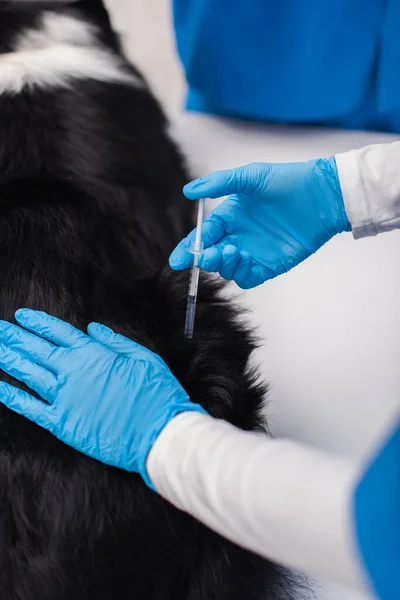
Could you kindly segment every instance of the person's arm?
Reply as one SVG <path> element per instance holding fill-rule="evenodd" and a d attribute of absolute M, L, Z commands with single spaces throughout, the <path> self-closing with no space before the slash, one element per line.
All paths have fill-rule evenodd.
<path fill-rule="evenodd" d="M 216 172 L 189 183 L 183 190 L 189 199 L 195 200 L 204 197 L 216 198 L 232 194 L 212 211 L 203 223 L 202 238 L 204 250 L 199 259 L 199 266 L 209 272 L 219 272 L 222 277 L 234 280 L 241 288 L 252 288 L 293 268 L 308 257 L 336 235 L 345 231 L 352 231 L 355 238 L 400 228 L 400 141 L 391 144 L 371 146 L 332 157 L 296 163 L 256 163 L 229 170 Z M 194 230 L 176 248 L 169 258 L 172 269 L 185 269 L 194 261 L 190 243 L 196 234 Z"/>
<path fill-rule="evenodd" d="M 360 149 L 336 155 L 336 162 L 346 211 L 355 238 L 370 236 L 395 229 L 400 228 L 400 141 L 389 144 L 371 145 Z"/>
<path fill-rule="evenodd" d="M 357 545 L 356 526 L 361 540 L 368 539 L 368 515 L 374 514 L 373 495 L 364 492 L 362 504 L 358 493 L 358 512 L 354 516 L 358 466 L 291 442 L 274 440 L 259 433 L 243 432 L 224 422 L 211 418 L 202 407 L 193 403 L 161 358 L 147 349 L 99 324 L 91 323 L 86 334 L 67 323 L 39 311 L 17 310 L 16 319 L 22 327 L 0 320 L 0 368 L 26 385 L 42 397 L 45 402 L 8 383 L 0 382 L 0 403 L 47 429 L 65 443 L 93 458 L 127 471 L 140 473 L 147 485 L 221 534 L 271 560 L 359 587 L 364 584 L 352 542 Z"/>
<path fill-rule="evenodd" d="M 354 488 L 358 471 L 355 464 L 289 441 L 271 439 L 264 435 L 240 431 L 228 423 L 204 415 L 184 413 L 176 417 L 164 428 L 150 452 L 147 462 L 149 476 L 159 493 L 176 506 L 192 515 L 223 536 L 240 545 L 280 564 L 359 588 L 366 587 L 355 548 L 352 508 Z"/>

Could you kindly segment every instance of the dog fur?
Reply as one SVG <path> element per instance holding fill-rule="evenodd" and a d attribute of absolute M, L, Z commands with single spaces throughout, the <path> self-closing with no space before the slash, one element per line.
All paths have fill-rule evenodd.
<path fill-rule="evenodd" d="M 262 430 L 261 411 L 265 389 L 248 369 L 248 359 L 255 345 L 250 331 L 238 321 L 234 307 L 220 298 L 218 285 L 202 276 L 194 341 L 182 339 L 188 274 L 171 272 L 167 266 L 169 253 L 193 225 L 192 205 L 183 198 L 181 190 L 189 178 L 178 149 L 167 136 L 167 121 L 141 75 L 124 57 L 101 0 L 89 0 L 64 4 L 45 2 L 0 2 L 0 318 L 11 320 L 17 307 L 42 309 L 85 330 L 89 321 L 98 321 L 160 353 L 195 402 L 202 403 L 211 414 L 247 430 Z M 33 424 L 1 406 L 0 415 L 0 600 L 291 600 L 298 597 L 289 576 L 279 568 L 231 544 L 164 501 L 145 486 L 138 476 L 110 468 L 76 452 Z M 1 380 L 17 382 L 2 374 Z"/>

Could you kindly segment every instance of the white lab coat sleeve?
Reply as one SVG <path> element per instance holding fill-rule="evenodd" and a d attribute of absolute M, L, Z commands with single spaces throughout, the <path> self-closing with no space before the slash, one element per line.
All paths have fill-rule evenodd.
<path fill-rule="evenodd" d="M 371 145 L 360 149 L 336 155 L 335 157 L 347 215 L 355 238 L 370 236 L 395 229 L 400 228 L 400 141 L 388 144 Z"/>
<path fill-rule="evenodd" d="M 179 414 L 164 429 L 154 444 L 147 461 L 148 474 L 159 493 L 180 509 L 187 512 L 226 538 L 275 562 L 310 574 L 324 577 L 358 588 L 364 588 L 364 579 L 355 547 L 352 529 L 352 501 L 357 469 L 352 463 L 286 440 L 274 440 L 262 434 L 242 431 L 223 421 L 198 413 Z"/>

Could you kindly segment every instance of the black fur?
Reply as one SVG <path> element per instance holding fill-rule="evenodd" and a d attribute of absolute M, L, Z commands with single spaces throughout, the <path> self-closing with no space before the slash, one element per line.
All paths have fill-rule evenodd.
<path fill-rule="evenodd" d="M 166 134 L 166 120 L 150 92 L 123 85 L 80 80 L 67 89 L 48 90 L 28 89 L 17 95 L 0 95 L 0 318 L 13 320 L 14 311 L 23 305 L 44 310 L 83 329 L 94 319 L 145 345 L 162 356 L 195 402 L 203 403 L 211 414 L 250 430 L 262 428 L 260 413 L 265 389 L 246 368 L 254 343 L 248 329 L 237 321 L 234 307 L 218 298 L 218 286 L 202 277 L 196 324 L 196 339 L 191 342 L 182 339 L 188 273 L 174 273 L 167 268 L 168 254 L 192 226 L 192 205 L 182 197 L 181 189 L 188 178 L 181 156 Z M 297 597 L 286 574 L 274 566 L 220 538 L 188 516 L 176 510 L 149 489 L 135 476 L 100 464 L 63 445 L 51 435 L 2 407 L 0 413 L 0 600 L 288 600 Z M 0 50 L 10 52 L 15 33 L 28 25 L 35 26 L 42 10 L 39 3 L 0 3 Z M 53 9 L 72 13 L 101 25 L 101 41 L 120 52 L 102 3 L 88 1 Z"/>

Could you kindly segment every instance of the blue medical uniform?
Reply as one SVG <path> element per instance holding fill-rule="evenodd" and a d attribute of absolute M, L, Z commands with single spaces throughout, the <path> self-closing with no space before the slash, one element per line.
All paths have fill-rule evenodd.
<path fill-rule="evenodd" d="M 188 83 L 187 109 L 221 115 L 275 122 L 328 125 L 339 127 L 400 132 L 400 0 L 336 0 L 332 1 L 310 0 L 174 0 L 174 20 L 178 50 L 185 70 Z"/>
<path fill-rule="evenodd" d="M 354 519 L 359 548 L 372 584 L 381 600 L 395 600 L 400 598 L 400 421 L 386 443 L 370 466 L 358 487 L 355 499 Z"/>

